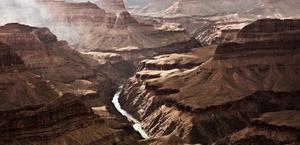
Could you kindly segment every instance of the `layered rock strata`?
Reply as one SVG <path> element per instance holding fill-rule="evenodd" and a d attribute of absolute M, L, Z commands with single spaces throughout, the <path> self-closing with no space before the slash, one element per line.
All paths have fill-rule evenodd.
<path fill-rule="evenodd" d="M 155 137 L 161 137 L 167 135 L 174 135 L 182 138 L 185 143 L 193 143 L 210 144 L 244 128 L 252 124 L 251 119 L 256 118 L 267 112 L 273 112 L 289 110 L 299 110 L 299 105 L 294 102 L 299 102 L 299 67 L 298 62 L 300 57 L 298 48 L 299 28 L 293 22 L 298 20 L 281 20 L 268 19 L 255 22 L 242 29 L 237 35 L 236 41 L 217 46 L 215 52 L 213 48 L 201 48 L 195 52 L 186 55 L 174 55 L 157 57 L 152 60 L 146 60 L 140 64 L 140 68 L 134 77 L 129 79 L 121 99 L 123 107 L 143 122 L 143 127 L 150 136 Z M 261 24 L 267 22 L 268 26 L 263 26 L 270 28 L 264 31 Z M 246 37 L 244 36 L 257 36 L 255 37 Z M 293 28 L 293 32 L 288 30 Z M 281 122 L 286 122 L 284 118 Z M 284 37 L 276 37 L 279 35 Z M 195 53 L 198 51 L 202 53 Z"/>
<path fill-rule="evenodd" d="M 25 145 L 40 144 L 54 145 L 75 144 L 103 144 L 107 145 L 114 144 L 138 144 L 138 141 L 141 137 L 134 132 L 130 124 L 112 109 L 111 100 L 117 86 L 132 74 L 132 66 L 127 63 L 120 55 L 113 55 L 101 53 L 89 54 L 83 54 L 76 51 L 69 47 L 67 41 L 58 41 L 55 35 L 47 28 L 33 27 L 15 23 L 0 26 L 0 62 L 1 66 L 0 77 L 0 123 L 1 129 L 0 144 L 7 145 L 16 145 L 21 143 Z M 89 107 L 98 106 L 95 110 L 96 115 Z"/>
<path fill-rule="evenodd" d="M 116 126 L 109 125 L 105 122 L 110 121 L 105 118 L 102 118 L 95 114 L 94 114 L 92 110 L 84 105 L 75 95 L 69 94 L 65 94 L 65 95 L 54 101 L 46 105 L 33 106 L 29 106 L 15 110 L 5 111 L 0 113 L 1 117 L 1 133 L 0 144 L 13 145 L 21 143 L 25 145 L 36 144 L 56 144 L 60 145 L 67 144 L 107 144 L 105 145 L 114 144 L 137 144 L 135 137 L 130 134 L 130 130 L 125 130 Z"/>
<path fill-rule="evenodd" d="M 42 4 L 52 12 L 54 16 L 50 19 L 54 25 L 54 31 L 58 33 L 64 32 L 64 28 L 69 27 L 67 30 L 71 32 L 71 36 L 69 32 L 58 36 L 70 41 L 75 47 L 83 51 L 89 51 L 91 50 L 100 52 L 105 51 L 103 52 L 123 53 L 124 50 L 127 54 L 132 52 L 132 55 L 140 55 L 146 58 L 151 57 L 157 54 L 163 54 L 163 52 L 177 52 L 177 48 L 184 52 L 194 47 L 198 47 L 200 45 L 183 30 L 171 30 L 173 29 L 165 30 L 156 28 L 152 25 L 141 23 L 131 16 L 131 14 L 120 8 L 114 8 L 119 12 L 113 12 L 105 11 L 97 6 L 97 5 L 90 2 L 86 3 L 71 3 L 63 1 L 43 1 Z M 106 7 L 115 7 L 114 1 L 106 2 L 102 3 L 109 6 Z M 172 47 L 176 47 L 175 51 L 172 51 Z M 142 58 L 134 61 L 139 62 Z"/>
<path fill-rule="evenodd" d="M 159 28 L 169 27 L 170 28 L 184 29 L 191 37 L 195 38 L 198 42 L 204 46 L 215 45 L 235 40 L 237 37 L 237 33 L 245 26 L 255 20 L 248 18 L 241 18 L 235 15 L 221 16 L 203 17 L 197 16 L 173 17 L 169 18 L 161 17 L 157 17 L 145 16 L 135 15 L 135 18 L 140 22 L 154 25 Z"/>
<path fill-rule="evenodd" d="M 136 4 L 128 0 L 127 5 L 130 11 L 141 15 L 160 16 L 168 17 L 185 16 L 192 16 L 196 15 L 201 16 L 210 16 L 232 14 L 237 14 L 241 16 L 247 16 L 259 18 L 262 17 L 272 17 L 299 16 L 299 11 L 297 8 L 300 4 L 298 0 L 292 0 L 285 2 L 278 0 L 255 0 L 251 1 L 243 0 L 214 0 L 210 1 L 200 0 L 167 0 L 163 1 L 155 0 L 142 0 L 141 4 Z"/>
<path fill-rule="evenodd" d="M 2 54 L 1 55 L 1 93 L 2 99 L 0 107 L 2 109 L 9 109 L 12 107 L 20 107 L 28 105 L 32 105 L 45 104 L 54 99 L 66 93 L 70 93 L 78 95 L 97 94 L 98 98 L 113 95 L 114 91 L 118 84 L 126 79 L 132 72 L 132 67 L 121 57 L 117 58 L 109 57 L 99 57 L 95 59 L 88 55 L 84 55 L 70 48 L 67 42 L 63 41 L 58 41 L 56 37 L 49 29 L 45 28 L 32 27 L 15 23 L 9 24 L 0 27 L 0 38 Z M 118 66 L 124 66 L 119 68 Z"/>
<path fill-rule="evenodd" d="M 287 110 L 288 111 L 274 112 L 266 113 L 257 119 L 253 119 L 250 126 L 238 132 L 215 143 L 215 145 L 228 144 L 232 145 L 234 144 L 238 144 L 242 145 L 247 144 L 272 144 L 276 145 L 285 144 L 299 144 L 299 111 Z"/>

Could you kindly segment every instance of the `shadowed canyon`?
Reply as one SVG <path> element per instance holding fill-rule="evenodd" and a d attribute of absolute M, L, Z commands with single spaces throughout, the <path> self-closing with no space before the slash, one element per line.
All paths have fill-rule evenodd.
<path fill-rule="evenodd" d="M 2 0 L 0 8 L 0 145 L 300 145 L 300 1 L 296 0 L 178 0 L 25 0 Z"/>

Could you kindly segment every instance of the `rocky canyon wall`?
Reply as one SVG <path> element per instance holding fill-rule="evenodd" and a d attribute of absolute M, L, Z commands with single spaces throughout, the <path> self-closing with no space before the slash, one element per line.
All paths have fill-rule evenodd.
<path fill-rule="evenodd" d="M 141 63 L 140 68 L 134 77 L 129 79 L 121 99 L 124 107 L 131 113 L 142 121 L 144 128 L 149 135 L 153 137 L 160 137 L 174 135 L 179 137 L 186 143 L 192 143 L 211 144 L 233 133 L 237 132 L 238 139 L 231 136 L 232 144 L 237 143 L 245 143 L 256 137 L 261 139 L 261 141 L 280 142 L 288 140 L 288 136 L 280 141 L 276 138 L 270 138 L 268 133 L 275 134 L 277 126 L 269 128 L 267 124 L 263 124 L 257 129 L 255 125 L 250 129 L 245 128 L 252 124 L 252 119 L 260 117 L 263 113 L 291 110 L 299 111 L 299 105 L 294 102 L 299 102 L 299 66 L 297 62 L 299 61 L 298 38 L 298 27 L 290 21 L 296 22 L 298 20 L 281 20 L 267 19 L 265 20 L 259 20 L 247 26 L 239 32 L 237 40 L 231 43 L 226 43 L 215 48 L 204 48 L 196 49 L 194 53 L 178 56 L 170 55 L 158 57 L 150 60 L 146 60 Z M 249 134 L 262 129 L 265 133 L 260 136 L 252 135 L 242 138 L 240 135 L 246 132 Z M 248 37 L 244 39 L 248 33 L 259 37 Z M 299 142 L 298 138 L 287 142 L 294 143 Z M 281 118 L 281 122 L 289 122 L 287 118 Z M 297 135 L 300 132 L 294 127 L 292 127 L 296 132 Z M 266 35 L 268 39 L 261 39 L 257 40 L 256 38 L 265 38 Z M 251 141 L 259 143 L 260 139 Z M 269 27 L 265 31 L 262 26 Z M 289 37 L 275 37 L 283 35 Z M 263 23 L 271 25 L 259 25 Z M 291 131 L 292 137 L 295 131 Z M 296 31 L 288 31 L 292 29 Z"/>

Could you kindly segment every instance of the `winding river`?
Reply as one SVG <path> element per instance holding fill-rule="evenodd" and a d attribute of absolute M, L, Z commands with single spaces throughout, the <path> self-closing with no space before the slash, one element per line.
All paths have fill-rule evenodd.
<path fill-rule="evenodd" d="M 146 133 L 142 128 L 141 123 L 125 110 L 123 109 L 122 108 L 119 102 L 119 99 L 123 89 L 123 86 L 120 86 L 114 96 L 112 102 L 117 110 L 131 122 L 135 123 L 134 124 L 133 127 L 136 131 L 140 133 L 142 137 L 146 139 L 150 137 L 146 134 Z"/>

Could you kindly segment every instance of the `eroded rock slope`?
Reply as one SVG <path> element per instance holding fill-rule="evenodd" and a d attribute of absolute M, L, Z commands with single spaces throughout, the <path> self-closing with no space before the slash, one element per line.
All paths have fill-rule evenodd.
<path fill-rule="evenodd" d="M 210 144 L 219 140 L 231 134 L 243 129 L 252 124 L 252 119 L 260 117 L 263 113 L 290 110 L 299 110 L 299 74 L 299 66 L 298 62 L 300 58 L 298 41 L 299 41 L 300 20 L 287 20 L 263 19 L 255 22 L 243 28 L 237 35 L 237 39 L 233 42 L 223 44 L 215 47 L 201 48 L 194 50 L 195 52 L 184 54 L 175 54 L 157 57 L 153 59 L 141 62 L 139 70 L 134 77 L 129 79 L 121 99 L 124 107 L 131 113 L 143 122 L 143 127 L 150 136 L 155 137 L 161 137 L 167 135 L 174 135 L 182 138 L 185 143 L 193 143 Z M 275 129 L 268 130 L 268 127 L 262 126 L 266 133 L 258 137 L 263 141 L 267 140 L 271 142 L 283 142 L 288 138 L 298 134 L 299 130 L 294 128 L 295 132 L 290 132 L 286 139 L 281 140 L 267 136 L 268 132 L 275 135 Z M 284 123 L 290 119 L 282 117 L 280 120 Z M 298 138 L 294 138 L 289 142 L 299 142 Z M 253 143 L 260 144 L 259 140 L 253 139 Z M 237 136 L 247 131 L 237 132 Z M 251 134 L 244 140 L 251 139 Z M 236 142 L 235 137 L 232 142 Z M 247 141 L 241 143 L 247 144 Z"/>
<path fill-rule="evenodd" d="M 34 27 L 15 23 L 0 26 L 0 50 L 1 48 L 0 61 L 1 66 L 0 73 L 0 121 L 1 131 L 0 144 L 6 145 L 29 144 L 27 145 L 40 144 L 54 145 L 75 144 L 136 144 L 141 137 L 134 132 L 130 124 L 118 114 L 110 103 L 116 88 L 122 82 L 132 73 L 132 67 L 119 55 L 98 53 L 92 54 L 83 54 L 71 49 L 66 41 L 58 41 L 55 35 L 47 28 Z M 93 111 L 90 107 L 96 107 Z"/>

